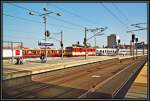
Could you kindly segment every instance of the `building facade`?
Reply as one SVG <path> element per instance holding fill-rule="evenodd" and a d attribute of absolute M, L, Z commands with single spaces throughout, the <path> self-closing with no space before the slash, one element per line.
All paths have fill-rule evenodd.
<path fill-rule="evenodd" d="M 110 48 L 116 48 L 117 44 L 116 39 L 116 34 L 112 34 L 109 36 L 107 36 L 107 47 Z"/>

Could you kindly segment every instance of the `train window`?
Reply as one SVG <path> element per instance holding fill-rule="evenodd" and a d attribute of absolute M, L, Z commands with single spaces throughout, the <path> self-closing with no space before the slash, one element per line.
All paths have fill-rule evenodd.
<path fill-rule="evenodd" d="M 48 54 L 50 54 L 50 50 L 48 50 Z"/>
<path fill-rule="evenodd" d="M 80 52 L 82 52 L 82 48 L 80 48 Z"/>
<path fill-rule="evenodd" d="M 66 47 L 66 50 L 72 50 L 72 47 Z"/>
<path fill-rule="evenodd" d="M 49 51 L 51 55 L 52 51 L 52 50 Z"/>
<path fill-rule="evenodd" d="M 52 49 L 51 52 L 52 54 Z"/>
<path fill-rule="evenodd" d="M 37 52 L 35 50 L 31 50 L 31 53 L 34 54 Z"/>
<path fill-rule="evenodd" d="M 25 54 L 28 54 L 28 50 L 25 50 Z"/>
<path fill-rule="evenodd" d="M 23 49 L 23 54 L 25 54 L 25 51 Z"/>
<path fill-rule="evenodd" d="M 28 53 L 31 54 L 31 50 L 28 50 Z"/>

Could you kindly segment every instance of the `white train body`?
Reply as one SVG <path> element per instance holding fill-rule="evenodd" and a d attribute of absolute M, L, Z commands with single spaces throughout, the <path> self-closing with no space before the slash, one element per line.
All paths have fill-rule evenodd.
<path fill-rule="evenodd" d="M 10 50 L 12 49 L 3 49 L 3 58 L 10 58 L 15 57 L 13 58 L 18 57 L 22 57 L 22 50 L 18 49 Z"/>
<path fill-rule="evenodd" d="M 130 54 L 130 49 L 119 49 L 119 54 L 116 48 L 97 48 L 96 51 L 96 55 L 99 56 L 106 56 L 104 55 L 109 56 L 114 56 L 118 54 L 121 55 L 130 55 L 131 53 Z M 137 49 L 137 55 L 142 55 L 143 53 L 143 49 Z M 144 54 L 147 54 L 147 50 L 145 48 L 144 50 Z M 136 54 L 136 48 L 134 51 L 134 54 Z"/>
<path fill-rule="evenodd" d="M 96 54 L 97 56 L 106 55 L 116 55 L 117 54 L 117 50 L 113 48 L 97 48 L 96 50 Z"/>

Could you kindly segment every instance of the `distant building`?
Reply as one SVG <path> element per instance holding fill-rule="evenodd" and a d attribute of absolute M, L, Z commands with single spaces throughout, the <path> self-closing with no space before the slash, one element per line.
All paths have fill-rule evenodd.
<path fill-rule="evenodd" d="M 143 49 L 143 43 L 141 42 L 140 42 L 136 44 L 135 42 L 135 49 L 137 45 L 137 49 Z M 126 49 L 130 49 L 132 47 L 129 45 L 124 45 L 123 47 Z M 148 49 L 148 44 L 144 44 L 144 49 Z"/>
<path fill-rule="evenodd" d="M 107 48 L 115 48 L 117 45 L 116 38 L 116 34 L 112 34 L 109 36 L 107 36 Z"/>

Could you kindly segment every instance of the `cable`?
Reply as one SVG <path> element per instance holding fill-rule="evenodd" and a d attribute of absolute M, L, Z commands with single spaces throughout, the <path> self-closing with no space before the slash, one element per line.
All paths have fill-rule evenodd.
<path fill-rule="evenodd" d="M 3 15 L 10 17 L 11 17 L 22 20 L 31 22 L 40 23 L 44 23 L 42 22 L 33 20 L 20 17 L 14 16 L 9 14 L 3 13 Z M 58 27 L 58 26 L 63 27 L 68 29 L 77 30 L 79 29 L 67 27 L 63 25 L 61 25 L 51 24 L 47 23 L 48 25 Z"/>
<path fill-rule="evenodd" d="M 124 26 L 126 26 L 127 29 L 129 27 L 122 21 L 109 9 L 102 3 L 101 4 L 112 16 Z"/>
<path fill-rule="evenodd" d="M 85 27 L 71 22 L 67 21 L 64 20 L 59 18 L 59 19 L 55 17 L 53 17 L 49 15 L 49 17 L 54 18 L 52 19 L 58 20 L 65 23 L 70 24 L 77 27 L 83 28 Z M 21 6 L 16 5 L 11 3 L 11 5 L 17 7 L 28 11 L 33 12 L 40 14 L 41 14 L 41 13 L 34 10 L 29 9 Z"/>
<path fill-rule="evenodd" d="M 26 10 L 30 12 L 33 11 L 31 12 L 40 13 L 31 9 L 26 8 L 18 5 L 16 5 L 12 3 L 10 4 L 18 8 L 20 8 Z"/>
<path fill-rule="evenodd" d="M 129 20 L 125 14 L 119 9 L 115 3 L 112 3 L 112 4 L 117 11 L 129 22 Z"/>
<path fill-rule="evenodd" d="M 22 20 L 33 22 L 38 23 L 43 23 L 38 21 L 33 20 L 20 17 L 14 16 L 9 14 L 3 13 L 3 15 L 10 17 L 16 18 Z"/>
<path fill-rule="evenodd" d="M 57 9 L 63 11 L 65 11 L 67 13 L 79 18 L 82 20 L 86 21 L 87 23 L 87 21 L 94 25 L 95 25 L 95 22 L 92 21 L 86 18 L 74 13 L 67 10 L 59 7 L 55 5 L 52 4 L 50 5 Z"/>

